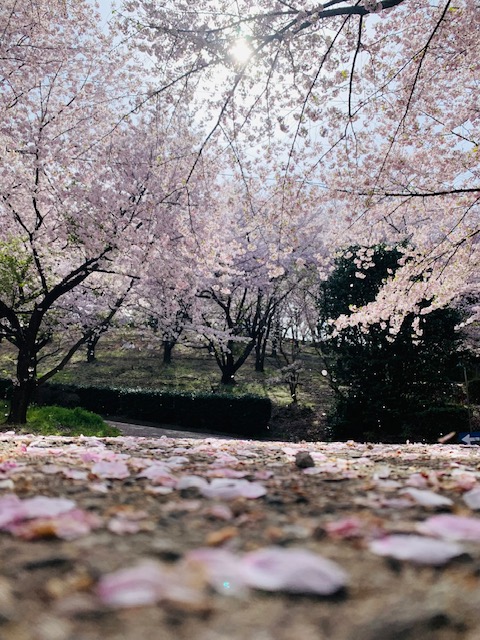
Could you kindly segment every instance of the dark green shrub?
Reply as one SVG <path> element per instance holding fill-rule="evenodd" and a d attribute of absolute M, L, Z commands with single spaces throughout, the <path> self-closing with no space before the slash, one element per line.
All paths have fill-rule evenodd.
<path fill-rule="evenodd" d="M 396 271 L 403 253 L 401 247 L 379 246 L 371 249 L 372 264 L 367 268 L 360 267 L 355 255 L 359 247 L 354 247 L 336 260 L 336 265 L 330 277 L 322 284 L 318 301 L 319 315 L 319 335 L 323 338 L 321 346 L 330 377 L 335 382 L 336 412 L 329 419 L 333 439 L 345 439 L 389 441 L 402 439 L 404 429 L 410 424 L 418 425 L 414 418 L 416 414 L 422 415 L 430 407 L 444 407 L 455 401 L 456 389 L 449 375 L 455 371 L 458 363 L 456 326 L 460 321 L 459 313 L 449 308 L 439 309 L 417 317 L 421 334 L 414 337 L 412 327 L 415 315 L 407 314 L 398 332 L 391 333 L 388 321 L 371 325 L 367 331 L 357 326 L 348 327 L 333 335 L 329 319 L 352 313 L 352 307 L 360 308 L 374 300 L 385 279 Z M 432 438 L 433 434 L 427 428 L 425 438 Z"/>
<path fill-rule="evenodd" d="M 480 379 L 476 379 L 472 380 L 468 383 L 468 389 L 469 399 L 471 403 L 476 404 L 480 404 Z"/>
<path fill-rule="evenodd" d="M 9 400 L 11 396 L 13 385 L 12 381 L 9 379 L 0 378 L 0 397 L 4 399 Z"/>
<path fill-rule="evenodd" d="M 345 440 L 349 439 L 374 442 L 404 442 L 408 440 L 415 442 L 435 442 L 443 435 L 452 431 L 469 431 L 469 412 L 466 407 L 459 405 L 432 406 L 424 409 L 410 412 L 391 405 L 384 409 L 380 410 L 376 407 L 372 408 L 355 398 L 347 397 L 337 403 L 335 410 L 330 417 L 331 434 L 334 439 Z"/>
<path fill-rule="evenodd" d="M 465 431 L 469 431 L 469 409 L 460 405 L 449 405 L 441 407 L 431 407 L 423 411 L 420 411 L 410 417 L 403 429 L 403 434 L 405 438 L 414 441 L 424 440 L 428 442 L 434 442 L 441 436 L 453 431 L 460 432 Z"/>

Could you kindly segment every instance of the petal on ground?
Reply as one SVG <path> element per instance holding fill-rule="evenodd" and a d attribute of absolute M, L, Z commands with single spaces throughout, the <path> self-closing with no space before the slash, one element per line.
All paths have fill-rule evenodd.
<path fill-rule="evenodd" d="M 480 510 L 480 487 L 475 487 L 463 495 L 463 498 L 468 507 L 473 510 Z"/>
<path fill-rule="evenodd" d="M 163 464 L 159 463 L 155 463 L 141 471 L 138 475 L 138 477 L 144 477 L 150 480 L 151 483 L 155 485 L 169 486 L 172 487 L 176 485 L 176 479 L 172 476 L 170 468 Z"/>
<path fill-rule="evenodd" d="M 15 494 L 8 494 L 0 498 L 0 528 L 3 528 L 23 518 L 24 517 L 24 513 L 21 500 Z"/>
<path fill-rule="evenodd" d="M 209 486 L 202 489 L 202 495 L 208 498 L 217 498 L 223 500 L 231 500 L 241 496 L 249 499 L 255 499 L 261 497 L 266 494 L 266 489 L 262 484 L 241 479 L 214 478 Z"/>
<path fill-rule="evenodd" d="M 93 529 L 98 528 L 101 524 L 101 520 L 95 514 L 91 514 L 79 509 L 75 509 L 66 513 L 62 513 L 55 517 L 41 517 L 11 524 L 11 525 L 5 528 L 14 536 L 26 540 L 32 540 L 46 538 L 56 538 L 66 540 L 73 540 L 89 534 Z"/>
<path fill-rule="evenodd" d="M 100 478 L 111 479 L 124 479 L 130 476 L 130 472 L 126 464 L 121 461 L 99 461 L 93 465 L 91 470 L 93 474 Z"/>
<path fill-rule="evenodd" d="M 279 547 L 269 547 L 246 554 L 243 558 L 241 564 L 247 584 L 253 588 L 269 591 L 279 591 L 289 593 L 331 595 L 345 587 L 347 583 L 347 574 L 338 564 L 308 550 L 298 549 L 287 549 Z"/>
<path fill-rule="evenodd" d="M 184 490 L 192 488 L 196 488 L 202 491 L 208 487 L 208 481 L 202 477 L 194 475 L 190 475 L 188 476 L 184 476 L 177 481 L 176 486 L 177 490 Z"/>
<path fill-rule="evenodd" d="M 134 567 L 120 570 L 106 575 L 101 578 L 97 586 L 97 594 L 102 602 L 111 607 L 117 608 L 141 606 L 155 604 L 163 598 L 168 589 L 170 577 L 160 564 L 146 561 Z"/>
<path fill-rule="evenodd" d="M 210 548 L 199 548 L 186 553 L 185 560 L 186 567 L 192 571 L 198 570 L 209 585 L 219 593 L 227 595 L 243 595 L 247 588 L 247 584 L 242 569 L 239 558 L 232 553 L 224 549 Z"/>
<path fill-rule="evenodd" d="M 462 554 L 463 550 L 461 546 L 453 542 L 428 538 L 422 536 L 397 534 L 398 535 L 392 535 L 373 541 L 369 544 L 370 551 L 378 555 L 391 557 L 400 560 L 410 561 L 418 564 L 438 566 L 442 565 L 448 562 L 453 558 Z"/>
<path fill-rule="evenodd" d="M 417 530 L 421 533 L 442 538 L 449 540 L 462 541 L 480 541 L 480 519 L 472 517 L 451 515 L 452 514 L 445 514 L 432 517 L 417 525 Z"/>
<path fill-rule="evenodd" d="M 24 519 L 29 519 L 41 517 L 54 517 L 70 511 L 76 507 L 75 502 L 66 498 L 59 498 L 43 496 L 34 496 L 36 497 L 26 499 L 22 501 L 22 508 L 24 516 Z"/>
<path fill-rule="evenodd" d="M 428 490 L 424 490 L 411 487 L 403 490 L 400 493 L 409 497 L 417 504 L 421 506 L 438 508 L 451 506 L 454 502 L 450 499 Z"/>

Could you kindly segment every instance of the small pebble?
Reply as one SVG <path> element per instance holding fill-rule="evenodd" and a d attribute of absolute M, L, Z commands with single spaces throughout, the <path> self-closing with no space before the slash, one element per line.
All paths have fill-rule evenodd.
<path fill-rule="evenodd" d="M 305 468 L 314 467 L 315 463 L 312 457 L 308 451 L 298 451 L 295 457 L 295 463 L 297 467 L 301 468 Z"/>

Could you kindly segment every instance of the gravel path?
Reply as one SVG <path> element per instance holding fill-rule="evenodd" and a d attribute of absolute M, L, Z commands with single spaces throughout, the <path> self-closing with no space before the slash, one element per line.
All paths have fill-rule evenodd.
<path fill-rule="evenodd" d="M 184 430 L 180 430 L 173 425 L 165 425 L 161 427 L 141 425 L 109 420 L 105 421 L 112 426 L 117 428 L 121 431 L 122 435 L 128 436 L 154 438 L 168 437 L 173 438 L 191 438 L 195 439 L 216 438 L 228 439 L 229 437 L 224 435 L 205 433 L 201 433 Z"/>

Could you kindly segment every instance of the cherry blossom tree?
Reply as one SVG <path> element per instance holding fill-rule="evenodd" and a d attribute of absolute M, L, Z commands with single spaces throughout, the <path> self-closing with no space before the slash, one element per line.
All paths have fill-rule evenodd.
<path fill-rule="evenodd" d="M 143 271 L 142 279 L 126 310 L 129 317 L 134 323 L 138 331 L 148 332 L 149 340 L 161 344 L 163 351 L 163 363 L 171 364 L 173 348 L 180 342 L 190 343 L 196 339 L 191 335 L 196 333 L 193 321 L 197 290 L 196 256 L 191 236 L 183 234 L 179 225 L 169 229 L 166 224 L 162 231 L 162 235 L 158 234 L 154 245 L 149 252 L 149 259 Z"/>
<path fill-rule="evenodd" d="M 6 1 L 0 9 L 1 33 L 0 99 L 2 159 L 0 169 L 0 333 L 18 352 L 9 423 L 25 423 L 26 411 L 36 387 L 60 370 L 80 347 L 104 329 L 123 302 L 139 276 L 162 220 L 161 212 L 170 211 L 178 199 L 178 181 L 173 160 L 171 172 L 166 170 L 168 152 L 158 108 L 138 117 L 124 118 L 139 100 L 132 90 L 132 63 L 111 38 L 98 30 L 98 18 L 88 3 Z M 183 152 L 178 141 L 172 155 Z M 152 181 L 161 172 L 164 179 Z M 168 118 L 174 117 L 168 106 Z"/>
<path fill-rule="evenodd" d="M 222 185 L 222 190 L 207 205 L 209 215 L 208 236 L 199 243 L 202 248 L 198 272 L 204 272 L 199 282 L 198 298 L 204 303 L 197 308 L 199 327 L 203 326 L 203 334 L 222 373 L 221 383 L 233 385 L 236 373 L 255 349 L 262 348 L 279 307 L 292 293 L 302 279 L 306 263 L 312 261 L 322 242 L 321 234 L 322 230 L 321 217 L 316 214 L 311 192 L 294 184 L 288 193 L 274 181 L 269 186 L 258 180 L 232 180 Z"/>
<path fill-rule="evenodd" d="M 195 89 L 194 98 L 202 107 L 200 120 L 207 135 L 198 150 L 199 157 L 211 142 L 222 140 L 233 149 L 245 175 L 251 175 L 251 164 L 238 150 L 256 148 L 281 175 L 288 190 L 292 174 L 319 188 L 319 211 L 335 202 L 335 218 L 346 220 L 332 247 L 408 241 L 411 249 L 402 267 L 368 307 L 349 317 L 349 322 L 366 326 L 386 315 L 397 316 L 397 328 L 408 313 L 419 314 L 422 300 L 429 299 L 431 304 L 422 314 L 443 307 L 460 292 L 467 293 L 478 269 L 478 139 L 479 111 L 477 103 L 478 65 L 478 4 L 473 0 L 432 2 L 394 0 L 381 2 L 366 0 L 356 3 L 335 0 L 320 5 L 277 2 L 238 2 L 158 3 L 151 0 L 130 0 L 124 4 L 125 29 L 137 37 L 145 50 L 162 61 L 165 49 L 170 53 L 169 82 Z"/>

